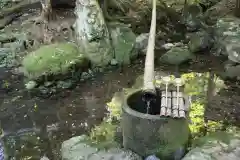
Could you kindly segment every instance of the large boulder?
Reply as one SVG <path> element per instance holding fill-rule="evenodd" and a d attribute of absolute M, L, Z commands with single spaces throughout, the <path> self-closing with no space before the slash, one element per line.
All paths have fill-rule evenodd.
<path fill-rule="evenodd" d="M 61 150 L 62 158 L 64 160 L 78 160 L 82 159 L 87 160 L 98 160 L 102 159 L 106 160 L 110 160 L 114 159 L 119 160 L 142 160 L 142 158 L 134 153 L 133 152 L 118 148 L 112 148 L 105 150 L 99 150 L 99 149 L 89 145 L 86 141 L 86 136 L 77 136 L 79 137 L 74 137 L 68 140 L 63 142 Z"/>
<path fill-rule="evenodd" d="M 109 24 L 110 31 L 112 40 L 112 44 L 114 49 L 114 53 L 115 53 L 114 57 L 120 65 L 121 64 L 130 64 L 130 60 L 134 58 L 136 58 L 137 54 L 138 53 L 133 50 L 134 48 L 135 43 L 136 39 L 136 36 L 129 27 L 123 24 Z"/>
<path fill-rule="evenodd" d="M 183 46 L 181 47 L 174 47 L 159 58 L 159 62 L 162 63 L 170 64 L 174 65 L 178 65 L 188 61 L 192 59 L 193 58 L 193 54 L 189 51 L 187 47 Z"/>
<path fill-rule="evenodd" d="M 220 133 L 215 133 L 207 136 L 200 139 L 197 145 L 199 145 L 198 146 L 189 152 L 182 160 L 239 160 L 240 158 L 240 144 L 239 133 L 231 134 L 226 133 L 222 133 L 218 132 Z"/>
<path fill-rule="evenodd" d="M 229 60 L 236 63 L 240 63 L 240 37 L 240 31 L 239 24 L 240 26 L 240 21 L 238 18 L 232 17 L 225 17 L 218 20 L 216 26 L 216 38 L 217 40 L 216 45 L 218 49 L 216 54 L 221 54 L 227 56 Z"/>
<path fill-rule="evenodd" d="M 26 76 L 30 79 L 35 80 L 39 79 L 42 76 L 52 76 L 62 74 L 66 74 L 72 70 L 73 69 L 84 67 L 87 65 L 87 61 L 83 54 L 79 51 L 77 46 L 71 43 L 58 43 L 54 44 L 48 45 L 43 46 L 37 50 L 32 52 L 25 56 L 22 62 L 23 67 L 25 76 Z"/>
<path fill-rule="evenodd" d="M 240 77 L 240 65 L 233 65 L 228 61 L 229 63 L 226 62 L 224 68 L 224 73 L 223 71 L 220 75 L 224 78 L 228 78 L 233 79 L 237 78 L 238 80 Z"/>
<path fill-rule="evenodd" d="M 212 46 L 214 41 L 213 40 L 209 34 L 205 31 L 199 31 L 195 33 L 194 32 L 191 36 L 190 34 L 188 46 L 190 51 L 194 53 L 197 52 L 205 51 L 209 49 L 211 49 Z"/>

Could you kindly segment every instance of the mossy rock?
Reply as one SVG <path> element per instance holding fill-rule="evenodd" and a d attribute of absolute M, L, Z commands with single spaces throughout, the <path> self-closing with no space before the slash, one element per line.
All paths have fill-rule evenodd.
<path fill-rule="evenodd" d="M 131 60 L 136 58 L 137 56 L 137 52 L 133 50 L 135 44 L 136 38 L 136 36 L 129 27 L 125 25 L 120 23 L 120 24 L 111 23 L 107 25 L 109 25 L 112 41 L 112 46 L 113 44 L 115 54 L 114 57 L 118 62 L 120 64 L 130 64 L 130 62 Z"/>
<path fill-rule="evenodd" d="M 25 74 L 29 79 L 33 79 L 34 80 L 38 79 L 42 76 L 53 76 L 61 74 L 63 75 L 66 74 L 72 70 L 77 68 L 86 67 L 87 63 L 86 59 L 75 44 L 69 43 L 58 43 L 54 44 L 48 45 L 43 46 L 37 50 L 25 56 L 22 63 L 24 70 Z"/>
<path fill-rule="evenodd" d="M 84 52 L 86 57 L 91 61 L 91 65 L 95 67 L 99 67 L 104 68 L 110 64 L 112 58 L 113 60 L 113 49 L 111 45 L 110 46 L 110 41 L 105 39 L 101 39 L 97 41 L 93 41 L 89 43 L 88 43 L 87 47 L 86 47 Z"/>
<path fill-rule="evenodd" d="M 188 49 L 188 48 L 184 46 L 182 47 L 174 47 L 170 50 L 168 51 L 159 58 L 159 63 L 162 63 L 174 65 L 179 65 L 188 61 L 192 59 L 194 56 Z"/>
<path fill-rule="evenodd" d="M 98 160 L 102 159 L 107 160 L 113 159 L 120 160 L 142 160 L 142 158 L 138 155 L 128 150 L 123 149 L 118 147 L 112 147 L 108 149 L 99 149 L 90 145 L 87 143 L 86 142 L 87 137 L 84 135 L 76 137 L 74 137 L 70 138 L 70 139 L 63 142 L 62 144 L 61 151 L 61 155 L 62 159 L 67 160 L 78 160 L 82 159 L 87 160 Z"/>
<path fill-rule="evenodd" d="M 222 159 L 227 160 L 239 160 L 240 156 L 239 155 L 240 143 L 239 134 L 238 130 L 237 132 L 227 133 L 226 131 L 224 132 L 218 132 L 212 133 L 199 139 L 197 143 L 195 143 L 195 148 L 190 151 L 183 159 L 184 160 L 218 160 Z"/>

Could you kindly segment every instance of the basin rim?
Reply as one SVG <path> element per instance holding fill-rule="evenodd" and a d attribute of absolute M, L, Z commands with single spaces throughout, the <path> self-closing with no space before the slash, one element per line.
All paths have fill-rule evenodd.
<path fill-rule="evenodd" d="M 129 94 L 124 98 L 124 101 L 122 105 L 123 105 L 122 107 L 123 111 L 124 111 L 129 114 L 136 117 L 143 119 L 154 120 L 166 120 L 170 118 L 172 119 L 176 119 L 175 118 L 169 117 L 161 117 L 160 115 L 156 115 L 146 114 L 136 111 L 130 108 L 127 102 L 128 102 L 129 97 L 130 97 L 138 92 L 144 91 L 142 89 L 138 89 Z"/>

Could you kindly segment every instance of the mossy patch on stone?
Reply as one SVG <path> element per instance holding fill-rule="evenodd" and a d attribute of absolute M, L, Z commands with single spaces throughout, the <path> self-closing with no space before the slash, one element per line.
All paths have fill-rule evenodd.
<path fill-rule="evenodd" d="M 188 61 L 192 59 L 194 56 L 188 49 L 188 48 L 184 46 L 182 47 L 174 47 L 159 58 L 159 63 L 164 63 L 174 65 L 179 65 Z"/>
<path fill-rule="evenodd" d="M 128 26 L 121 24 L 117 24 L 111 23 L 113 24 L 109 24 L 112 41 L 112 43 L 114 50 L 115 53 L 114 58 L 117 60 L 119 64 L 130 64 L 130 60 L 136 58 L 138 53 L 133 50 L 135 44 L 136 38 L 136 36 Z"/>
<path fill-rule="evenodd" d="M 79 53 L 78 47 L 75 45 L 71 43 L 55 43 L 57 44 L 46 45 L 31 53 L 24 57 L 22 64 L 25 72 L 25 75 L 30 79 L 37 79 L 41 76 L 55 75 L 62 74 L 66 74 L 73 66 L 77 66 L 81 67 L 86 65 L 86 59 L 80 51 Z"/>
<path fill-rule="evenodd" d="M 173 156 L 177 156 L 176 153 L 177 152 L 182 149 L 185 150 L 185 147 L 188 145 L 190 136 L 190 131 L 189 129 L 187 120 L 183 119 L 176 119 L 168 118 L 166 124 L 165 123 L 159 132 L 159 143 L 156 143 L 156 146 L 154 150 L 149 151 L 149 154 L 153 154 L 154 153 L 159 157 L 162 159 L 172 159 Z"/>
<path fill-rule="evenodd" d="M 93 41 L 89 43 L 87 48 L 85 48 L 85 56 L 90 60 L 92 65 L 96 67 L 105 67 L 110 63 L 112 58 L 113 58 L 113 49 L 111 45 L 109 40 L 101 39 L 98 41 Z"/>

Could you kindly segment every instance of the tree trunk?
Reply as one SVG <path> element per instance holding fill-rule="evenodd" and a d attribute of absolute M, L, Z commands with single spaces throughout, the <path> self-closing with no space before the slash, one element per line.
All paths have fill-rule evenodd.
<path fill-rule="evenodd" d="M 144 83 L 143 90 L 146 92 L 154 93 L 156 92 L 154 84 L 154 53 L 155 43 L 156 25 L 156 0 L 153 0 L 152 18 L 151 23 L 150 32 L 149 36 L 148 45 L 145 62 L 144 75 Z"/>
<path fill-rule="evenodd" d="M 47 21 L 52 20 L 53 17 L 52 10 L 51 0 L 41 0 L 42 10 L 42 11 L 41 15 L 43 19 Z"/>
<path fill-rule="evenodd" d="M 209 109 L 211 102 L 213 96 L 214 96 L 215 85 L 214 78 L 215 80 L 215 75 L 211 70 L 209 73 L 208 81 L 207 90 L 206 97 L 206 101 L 204 113 L 204 128 L 203 132 L 205 136 L 206 134 L 208 130 L 206 129 L 208 129 L 207 126 L 208 128 L 207 124 L 208 122 L 207 117 L 207 113 L 209 110 Z"/>
<path fill-rule="evenodd" d="M 235 14 L 235 16 L 240 18 L 240 0 L 236 0 Z"/>
<path fill-rule="evenodd" d="M 76 0 L 76 4 L 75 13 L 77 18 L 76 19 L 75 26 L 76 40 L 79 46 L 90 60 L 91 60 L 92 64 L 98 66 L 106 66 L 110 62 L 113 57 L 113 50 L 112 46 L 110 42 L 110 35 L 106 24 L 104 18 L 102 11 L 97 0 Z"/>

